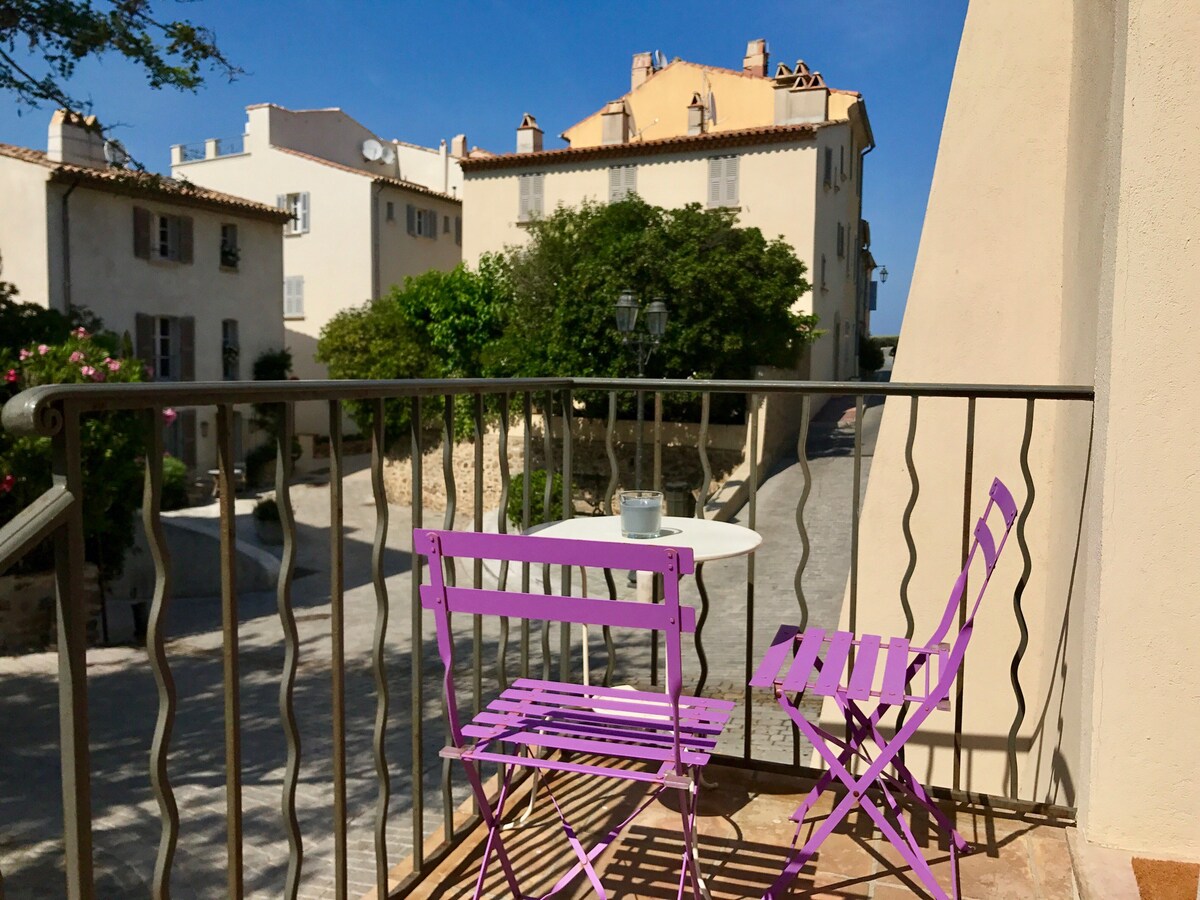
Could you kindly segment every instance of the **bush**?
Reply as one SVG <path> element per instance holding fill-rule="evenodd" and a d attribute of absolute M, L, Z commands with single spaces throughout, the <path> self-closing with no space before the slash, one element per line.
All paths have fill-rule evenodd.
<path fill-rule="evenodd" d="M 885 360 L 882 345 L 877 338 L 859 335 L 859 367 L 862 372 L 869 373 L 875 372 L 883 367 Z"/>
<path fill-rule="evenodd" d="M 161 509 L 165 511 L 180 509 L 188 507 L 189 503 L 187 488 L 187 467 L 181 460 L 166 453 L 163 459 L 163 473 L 161 503 Z"/>
<path fill-rule="evenodd" d="M 259 501 L 255 506 L 253 510 L 253 516 L 255 520 L 266 522 L 277 522 L 281 521 L 278 505 L 275 499 L 271 498 L 267 498 Z"/>
<path fill-rule="evenodd" d="M 562 518 L 563 500 L 563 482 L 562 475 L 556 472 L 553 477 L 551 492 L 550 514 L 548 519 L 544 513 L 544 498 L 547 474 L 543 468 L 530 471 L 530 526 L 536 525 Z M 513 476 L 510 483 L 509 496 L 506 510 L 509 522 L 519 528 L 522 522 L 524 481 L 523 472 Z"/>
<path fill-rule="evenodd" d="M 276 460 L 276 450 L 274 442 L 268 442 L 256 446 L 246 453 L 245 460 L 247 483 L 254 488 L 269 485 L 271 479 L 267 473 L 267 468 Z"/>
<path fill-rule="evenodd" d="M 119 574 L 134 535 L 134 515 L 142 496 L 141 456 L 144 452 L 144 413 L 125 412 L 86 414 L 81 421 L 85 558 L 97 565 L 103 579 L 108 580 Z M 42 341 L 15 348 L 0 346 L 0 370 L 5 378 L 0 394 L 2 401 L 27 388 L 51 383 L 136 382 L 143 381 L 143 363 L 130 357 L 114 357 L 111 342 L 97 340 L 86 328 L 78 327 L 56 342 Z M 8 521 L 51 486 L 51 439 L 0 432 L 0 521 Z M 26 555 L 13 571 L 26 573 L 53 568 L 52 542 L 46 541 Z M 28 310 L 9 310 L 20 320 Z"/>

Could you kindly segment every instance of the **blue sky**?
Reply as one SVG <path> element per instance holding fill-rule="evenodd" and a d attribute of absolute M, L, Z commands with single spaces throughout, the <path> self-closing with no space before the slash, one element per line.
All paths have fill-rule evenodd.
<path fill-rule="evenodd" d="M 515 128 L 523 111 L 535 113 L 552 146 L 561 130 L 628 90 L 631 53 L 649 49 L 707 64 L 739 68 L 747 40 L 766 37 L 773 62 L 804 59 L 833 86 L 863 92 L 878 146 L 866 160 L 864 215 L 872 223 L 873 255 L 890 270 L 872 326 L 875 333 L 898 332 L 913 266 L 967 0 L 820 2 L 615 2 L 484 0 L 437 3 L 293 0 L 208 0 L 189 4 L 158 3 L 160 15 L 186 16 L 215 30 L 220 46 L 246 73 L 234 83 L 214 81 L 197 95 L 148 89 L 137 71 L 115 57 L 81 65 L 70 87 L 89 100 L 103 123 L 121 123 L 115 134 L 151 169 L 167 171 L 170 144 L 241 134 L 245 105 L 268 101 L 295 108 L 339 106 L 380 135 L 431 145 L 464 131 L 470 143 L 498 151 L 514 150 Z M 49 110 L 19 111 L 7 97 L 0 104 L 0 141 L 44 149 Z"/>

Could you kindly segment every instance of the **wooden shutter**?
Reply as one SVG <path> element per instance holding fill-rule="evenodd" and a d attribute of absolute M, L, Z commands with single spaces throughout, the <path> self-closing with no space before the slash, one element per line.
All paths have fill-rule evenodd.
<path fill-rule="evenodd" d="M 285 290 L 284 315 L 288 317 L 302 317 L 304 313 L 304 281 L 303 276 L 288 276 L 285 280 Z"/>
<path fill-rule="evenodd" d="M 455 216 L 455 243 L 461 247 L 463 234 L 462 227 L 462 216 Z"/>
<path fill-rule="evenodd" d="M 438 215 L 436 210 L 431 208 L 427 210 L 427 221 L 428 227 L 427 232 L 427 236 L 432 239 L 436 240 L 438 236 Z"/>
<path fill-rule="evenodd" d="M 310 194 L 307 192 L 303 192 L 299 194 L 298 203 L 298 207 L 299 233 L 308 233 L 310 226 Z"/>
<path fill-rule="evenodd" d="M 135 318 L 135 337 L 134 354 L 144 364 L 152 367 L 156 367 L 156 356 L 154 352 L 154 335 L 155 317 L 144 313 L 136 313 Z"/>
<path fill-rule="evenodd" d="M 416 236 L 416 208 L 411 204 L 406 204 L 406 213 L 407 233 Z"/>
<path fill-rule="evenodd" d="M 179 349 L 179 358 L 180 362 L 179 381 L 195 381 L 195 317 L 187 316 L 178 319 Z"/>
<path fill-rule="evenodd" d="M 533 180 L 531 200 L 531 213 L 541 217 L 544 213 L 544 173 L 538 173 L 533 176 Z"/>
<path fill-rule="evenodd" d="M 721 206 L 722 190 L 722 182 L 724 169 L 723 164 L 723 158 L 718 157 L 708 159 L 708 205 L 712 207 Z"/>
<path fill-rule="evenodd" d="M 621 198 L 621 192 L 623 184 L 622 171 L 620 167 L 609 167 L 608 173 L 609 203 L 618 202 Z"/>
<path fill-rule="evenodd" d="M 739 157 L 732 156 L 725 158 L 723 185 L 723 203 L 727 206 L 737 206 L 739 202 L 738 186 L 739 164 Z"/>
<path fill-rule="evenodd" d="M 826 147 L 824 151 L 824 185 L 828 187 L 832 182 L 832 148 Z"/>
<path fill-rule="evenodd" d="M 623 168 L 623 184 L 624 194 L 623 199 L 632 194 L 636 194 L 636 186 L 637 166 L 630 165 Z"/>
<path fill-rule="evenodd" d="M 519 210 L 518 221 L 524 222 L 529 219 L 532 203 L 533 179 L 533 175 L 520 175 L 518 179 L 519 185 Z"/>
<path fill-rule="evenodd" d="M 845 256 L 845 240 L 844 227 L 841 223 L 837 223 L 837 254 L 839 258 Z"/>
<path fill-rule="evenodd" d="M 179 258 L 180 263 L 192 264 L 194 256 L 194 220 L 187 216 L 177 217 L 178 223 Z"/>
<path fill-rule="evenodd" d="M 133 252 L 136 257 L 144 259 L 150 259 L 150 253 L 151 214 L 147 209 L 135 206 L 133 210 Z"/>
<path fill-rule="evenodd" d="M 182 447 L 182 460 L 189 469 L 193 469 L 197 466 L 196 435 L 197 416 L 195 409 L 186 409 L 179 412 L 179 423 Z"/>

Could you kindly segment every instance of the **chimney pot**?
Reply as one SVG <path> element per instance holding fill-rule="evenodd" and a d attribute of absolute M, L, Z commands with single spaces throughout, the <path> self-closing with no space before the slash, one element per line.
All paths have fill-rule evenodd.
<path fill-rule="evenodd" d="M 526 153 L 541 152 L 543 148 L 543 140 L 544 134 L 538 125 L 535 117 L 529 113 L 525 113 L 517 130 L 517 153 Z"/>
<path fill-rule="evenodd" d="M 653 52 L 640 52 L 633 55 L 631 74 L 631 90 L 635 89 L 647 80 L 654 72 Z"/>
<path fill-rule="evenodd" d="M 767 77 L 769 56 L 766 39 L 756 39 L 748 42 L 746 53 L 743 62 L 743 72 L 748 75 Z"/>
<path fill-rule="evenodd" d="M 467 142 L 467 138 L 465 134 L 459 134 L 452 137 L 451 148 L 451 155 L 457 158 L 466 158 L 468 151 Z"/>
<path fill-rule="evenodd" d="M 104 153 L 104 138 L 99 124 L 94 116 L 83 117 L 59 108 L 52 116 L 48 129 L 47 158 L 56 162 L 102 169 L 108 168 Z"/>
<path fill-rule="evenodd" d="M 607 106 L 602 114 L 602 144 L 606 145 L 627 143 L 629 139 L 629 118 L 624 99 L 611 101 Z"/>

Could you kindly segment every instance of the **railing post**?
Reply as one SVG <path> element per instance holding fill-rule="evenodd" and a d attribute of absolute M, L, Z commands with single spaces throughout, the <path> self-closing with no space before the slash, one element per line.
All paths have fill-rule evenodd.
<path fill-rule="evenodd" d="M 53 478 L 55 483 L 64 485 L 74 499 L 64 525 L 55 532 L 54 548 L 56 592 L 57 639 L 59 662 L 59 716 L 67 900 L 92 900 L 94 894 L 88 705 L 86 677 L 86 643 L 88 612 L 83 588 L 84 546 L 81 452 L 79 415 L 71 404 L 63 404 L 63 426 L 52 438 Z"/>

